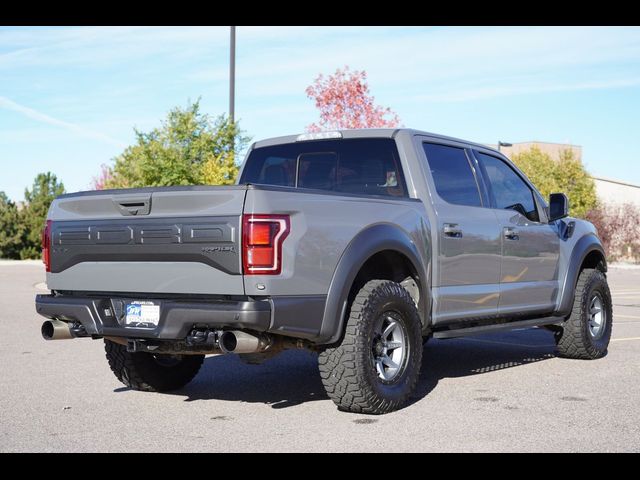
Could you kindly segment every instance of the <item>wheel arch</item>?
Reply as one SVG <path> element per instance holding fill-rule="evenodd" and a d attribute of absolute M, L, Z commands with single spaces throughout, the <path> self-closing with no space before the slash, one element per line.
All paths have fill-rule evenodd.
<path fill-rule="evenodd" d="M 578 240 L 573 249 L 562 286 L 560 299 L 556 313 L 562 316 L 568 316 L 571 312 L 575 290 L 580 273 L 583 269 L 588 268 L 599 269 L 605 274 L 607 270 L 607 264 L 604 249 L 598 237 L 594 234 L 587 234 Z"/>
<path fill-rule="evenodd" d="M 430 261 L 423 259 L 408 233 L 398 227 L 388 224 L 376 224 L 361 231 L 352 240 L 343 253 L 334 272 L 330 285 L 322 321 L 318 343 L 329 344 L 337 342 L 343 333 L 349 303 L 358 285 L 372 279 L 369 274 L 380 272 L 374 279 L 385 279 L 399 281 L 403 272 L 409 272 L 409 276 L 415 280 L 419 294 L 418 309 L 424 331 L 428 325 L 428 314 L 431 300 L 428 287 L 429 279 L 428 274 Z"/>

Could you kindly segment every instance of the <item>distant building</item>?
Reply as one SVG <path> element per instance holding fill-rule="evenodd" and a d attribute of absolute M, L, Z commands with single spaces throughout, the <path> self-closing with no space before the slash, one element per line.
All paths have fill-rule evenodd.
<path fill-rule="evenodd" d="M 536 147 L 553 158 L 559 158 L 560 153 L 565 150 L 571 150 L 574 154 L 575 158 L 582 160 L 582 147 L 577 145 L 568 144 L 533 141 L 528 141 L 526 142 L 514 143 L 509 147 L 504 146 L 500 148 L 501 152 L 510 158 L 514 155 L 530 150 L 532 147 Z M 497 148 L 497 145 L 489 145 L 493 148 Z"/>
<path fill-rule="evenodd" d="M 628 182 L 596 176 L 592 176 L 595 183 L 597 197 L 602 203 L 609 204 L 617 204 L 630 203 L 635 205 L 640 208 L 640 185 L 632 184 Z M 573 151 L 575 158 L 582 160 L 582 147 L 577 145 L 545 142 L 533 141 L 514 143 L 511 147 L 500 147 L 501 152 L 510 158 L 514 155 L 530 150 L 532 147 L 536 147 L 553 158 L 557 159 L 562 151 L 567 150 Z M 497 148 L 496 144 L 488 146 L 493 148 Z"/>
<path fill-rule="evenodd" d="M 592 176 L 596 187 L 596 193 L 600 201 L 609 204 L 618 204 L 631 203 L 640 209 L 640 185 L 637 185 L 626 182 L 596 176 Z"/>

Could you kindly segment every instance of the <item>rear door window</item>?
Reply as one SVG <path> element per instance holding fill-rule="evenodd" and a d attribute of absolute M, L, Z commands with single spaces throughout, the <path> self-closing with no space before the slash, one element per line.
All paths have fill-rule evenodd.
<path fill-rule="evenodd" d="M 482 206 L 479 189 L 474 172 L 464 149 L 440 144 L 424 143 L 423 146 L 437 193 L 445 201 L 452 204 L 480 207 Z"/>

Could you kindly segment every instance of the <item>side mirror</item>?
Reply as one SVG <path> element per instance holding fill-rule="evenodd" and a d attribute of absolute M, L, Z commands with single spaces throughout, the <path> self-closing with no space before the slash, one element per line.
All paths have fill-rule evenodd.
<path fill-rule="evenodd" d="M 550 195 L 549 210 L 549 223 L 568 216 L 569 202 L 567 196 L 563 193 L 553 193 Z"/>

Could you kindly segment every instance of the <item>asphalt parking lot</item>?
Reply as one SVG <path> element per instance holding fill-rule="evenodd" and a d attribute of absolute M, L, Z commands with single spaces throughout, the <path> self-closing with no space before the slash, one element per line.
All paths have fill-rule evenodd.
<path fill-rule="evenodd" d="M 41 319 L 35 312 L 32 300 L 45 276 L 41 264 L 0 263 L 0 451 L 222 451 L 640 451 L 640 269 L 611 268 L 609 278 L 614 300 L 613 338 L 607 357 L 591 362 L 555 358 L 551 334 L 543 330 L 531 329 L 471 338 L 428 342 L 425 348 L 421 379 L 412 404 L 400 411 L 383 416 L 354 415 L 338 411 L 324 394 L 314 356 L 304 351 L 289 352 L 261 366 L 246 366 L 233 356 L 209 357 L 195 380 L 184 389 L 167 395 L 131 391 L 118 382 L 108 368 L 101 341 L 81 340 L 46 342 L 40 336 Z"/>

